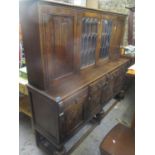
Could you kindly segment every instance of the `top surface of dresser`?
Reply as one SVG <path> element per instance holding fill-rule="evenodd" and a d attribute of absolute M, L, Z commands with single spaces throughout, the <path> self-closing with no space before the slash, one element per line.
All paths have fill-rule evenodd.
<path fill-rule="evenodd" d="M 85 9 L 93 11 L 104 12 L 104 10 L 93 8 L 81 6 L 72 4 L 66 3 L 59 1 L 61 2 L 54 2 L 53 0 L 53 2 L 49 0 L 41 0 L 40 3 L 41 4 L 47 4 L 58 5 L 70 7 L 75 8 L 81 9 Z M 126 16 L 128 14 L 124 14 L 112 11 L 107 11 L 112 14 L 116 14 L 119 15 L 119 13 L 122 17 L 122 15 Z M 106 10 L 105 12 L 107 12 Z"/>
<path fill-rule="evenodd" d="M 75 74 L 73 74 L 62 79 L 57 81 L 54 81 L 50 84 L 52 85 L 51 89 L 44 91 L 42 91 L 37 89 L 35 90 L 40 91 L 40 93 L 46 94 L 46 95 L 50 96 L 51 99 L 57 101 L 57 97 L 58 98 L 61 100 L 65 99 L 66 98 L 80 90 L 86 87 L 93 82 L 101 78 L 107 74 L 113 71 L 118 68 L 124 64 L 128 63 L 129 60 L 124 58 L 119 58 L 119 59 L 102 64 L 96 67 L 89 68 L 85 70 L 83 70 L 79 73 Z M 31 87 L 34 89 L 35 89 L 34 87 L 30 86 Z"/>

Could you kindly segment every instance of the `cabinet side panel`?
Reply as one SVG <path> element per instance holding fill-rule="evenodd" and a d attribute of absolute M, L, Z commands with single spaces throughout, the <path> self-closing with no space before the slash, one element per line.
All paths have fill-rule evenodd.
<path fill-rule="evenodd" d="M 32 91 L 28 92 L 30 93 L 31 103 L 32 110 L 33 112 L 32 117 L 33 115 L 33 122 L 34 128 L 43 134 L 46 138 L 50 138 L 54 143 L 59 144 L 60 140 L 59 138 L 59 134 L 58 117 L 59 117 L 58 112 L 58 105 L 50 99 L 42 95 L 35 91 L 30 90 Z"/>
<path fill-rule="evenodd" d="M 40 44 L 39 33 L 39 27 L 37 9 L 37 3 L 35 2 L 20 2 L 19 12 L 20 16 L 20 20 L 21 28 L 23 36 L 23 44 L 26 58 L 26 62 L 28 74 L 28 77 L 29 83 L 36 87 L 40 89 L 45 89 L 44 82 L 43 68 L 41 58 Z"/>

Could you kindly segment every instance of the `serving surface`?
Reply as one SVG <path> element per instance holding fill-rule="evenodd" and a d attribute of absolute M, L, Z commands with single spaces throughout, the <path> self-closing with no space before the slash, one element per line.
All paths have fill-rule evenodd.
<path fill-rule="evenodd" d="M 106 63 L 97 67 L 93 67 L 86 70 L 81 71 L 80 74 L 73 74 L 67 77 L 62 79 L 63 80 L 55 81 L 52 83 L 53 87 L 48 91 L 46 92 L 49 94 L 54 98 L 58 97 L 59 96 L 63 99 L 81 89 L 87 86 L 91 83 L 104 76 L 128 62 L 128 59 L 122 59 L 124 58 L 113 61 Z"/>

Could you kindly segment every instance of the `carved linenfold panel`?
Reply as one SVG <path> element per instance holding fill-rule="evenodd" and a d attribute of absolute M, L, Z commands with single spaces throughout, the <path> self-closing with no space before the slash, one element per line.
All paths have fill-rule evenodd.
<path fill-rule="evenodd" d="M 117 59 L 120 57 L 120 47 L 123 35 L 124 28 L 123 23 L 122 21 L 114 21 L 113 23 L 112 42 L 111 46 L 110 46 L 112 54 L 111 52 L 111 58 L 112 60 Z"/>
<path fill-rule="evenodd" d="M 65 130 L 67 135 L 68 134 L 69 134 L 71 130 L 73 130 L 75 126 L 82 122 L 84 120 L 83 115 L 83 101 L 82 103 L 83 99 L 80 103 L 80 100 L 79 102 L 75 100 L 73 100 L 73 101 L 70 105 L 65 112 L 65 122 L 66 122 L 65 126 L 66 130 Z"/>
<path fill-rule="evenodd" d="M 83 17 L 82 20 L 82 28 L 81 45 L 81 51 L 80 56 L 81 54 L 81 60 L 80 58 L 81 62 L 81 67 L 88 66 L 86 65 L 94 64 L 95 62 L 96 43 L 97 39 L 97 34 L 98 20 L 97 18 Z"/>
<path fill-rule="evenodd" d="M 84 120 L 84 109 L 86 102 L 87 98 L 87 94 L 84 89 L 84 91 L 80 91 L 82 92 L 76 94 L 75 96 L 70 98 L 65 101 L 64 100 L 64 104 L 67 104 L 68 106 L 67 105 L 64 111 L 65 119 L 65 126 L 62 128 L 65 128 L 65 133 L 66 135 L 73 131 L 75 127 L 81 124 Z"/>
<path fill-rule="evenodd" d="M 52 22 L 53 22 L 54 44 L 54 64 L 55 68 L 54 71 L 55 77 L 57 77 L 63 74 L 65 74 L 72 71 L 73 63 L 73 50 L 74 52 L 73 44 L 73 40 L 74 36 L 73 31 L 73 19 L 72 17 L 68 17 L 54 16 Z M 67 28 L 70 27 L 69 29 Z"/>
<path fill-rule="evenodd" d="M 44 49 L 47 54 L 46 57 L 45 64 L 48 64 L 48 71 L 51 72 L 52 79 L 54 79 L 65 75 L 66 74 L 73 72 L 73 57 L 74 45 L 73 47 L 74 41 L 74 22 L 73 20 L 74 18 L 70 16 L 66 16 L 50 15 L 44 14 L 43 19 L 44 24 L 43 25 L 43 29 L 45 33 L 44 38 Z M 68 28 L 69 26 L 69 30 Z"/>
<path fill-rule="evenodd" d="M 94 110 L 102 108 L 101 107 L 101 96 L 102 90 L 101 92 L 102 88 L 102 84 L 100 80 L 98 81 L 97 81 L 89 85 L 89 104 L 88 111 L 90 111 L 90 114 L 96 113 L 95 112 Z"/>
<path fill-rule="evenodd" d="M 110 55 L 109 54 L 110 41 L 111 37 L 112 25 L 112 21 L 110 20 L 103 19 L 102 22 L 102 28 L 101 41 L 100 56 L 100 58 L 106 58 Z"/>
<path fill-rule="evenodd" d="M 124 67 L 120 68 L 115 76 L 114 89 L 113 87 L 114 94 L 116 94 L 122 89 L 125 79 L 125 77 L 126 71 Z"/>

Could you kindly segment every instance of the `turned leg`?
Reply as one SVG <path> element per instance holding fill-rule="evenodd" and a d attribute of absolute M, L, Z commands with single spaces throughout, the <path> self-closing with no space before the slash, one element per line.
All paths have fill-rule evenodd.
<path fill-rule="evenodd" d="M 121 90 L 114 98 L 118 100 L 120 100 L 124 99 L 125 95 L 125 94 L 124 90 Z"/>
<path fill-rule="evenodd" d="M 54 151 L 53 154 L 54 155 L 66 155 L 66 149 L 64 147 L 62 150 L 58 151 Z"/>

